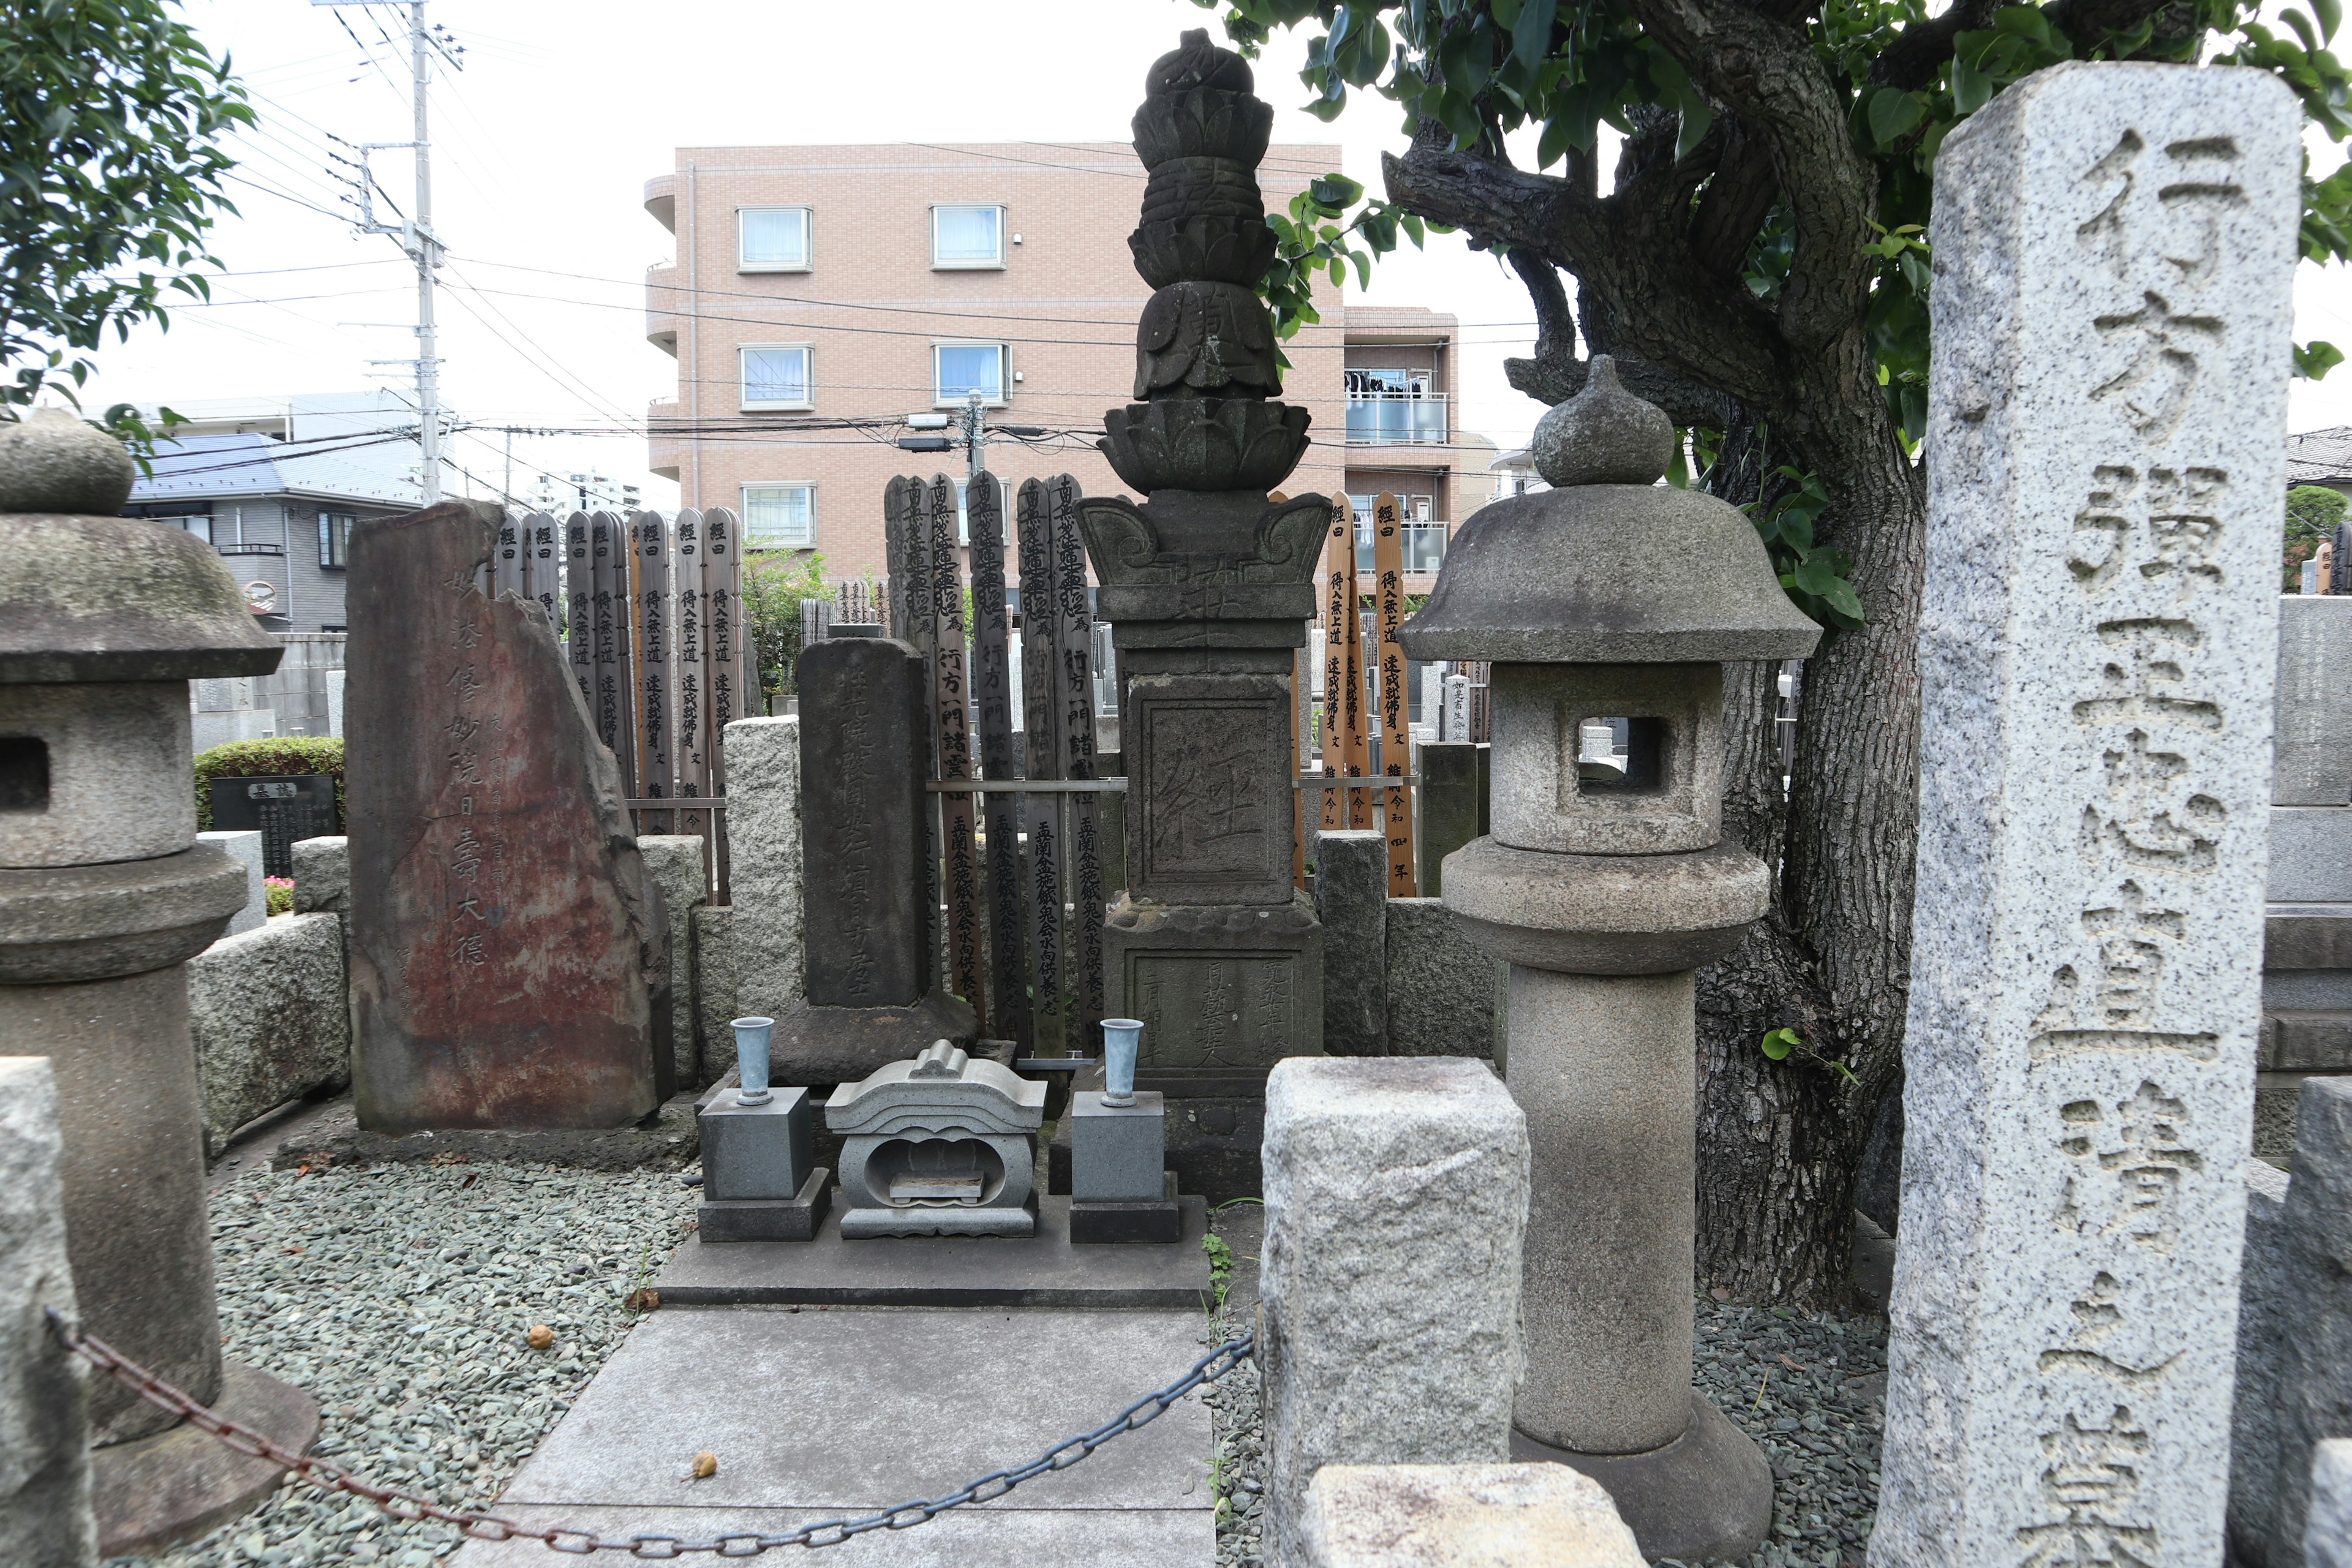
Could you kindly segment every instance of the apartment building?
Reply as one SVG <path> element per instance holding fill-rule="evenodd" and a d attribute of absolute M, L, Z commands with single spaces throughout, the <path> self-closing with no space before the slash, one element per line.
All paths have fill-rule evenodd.
<path fill-rule="evenodd" d="M 678 394 L 649 408 L 651 468 L 679 482 L 683 505 L 739 510 L 753 548 L 819 552 L 831 580 L 885 575 L 882 495 L 893 474 L 966 471 L 965 452 L 900 450 L 908 416 L 958 417 L 974 391 L 984 405 L 986 468 L 1008 485 L 1066 470 L 1091 494 L 1125 489 L 1094 445 L 1104 409 L 1132 400 L 1135 324 L 1150 291 L 1135 272 L 1125 238 L 1135 226 L 1146 174 L 1125 142 L 686 148 L 646 189 L 646 207 L 675 237 L 675 258 L 647 272 L 647 339 L 677 358 Z M 1414 592 L 1427 588 L 1449 523 L 1463 514 L 1453 458 L 1465 456 L 1481 480 L 1491 448 L 1461 451 L 1448 414 L 1454 319 L 1430 311 L 1352 309 L 1328 285 L 1315 301 L 1323 321 L 1289 342 L 1284 400 L 1309 409 L 1316 441 L 1284 489 L 1370 496 L 1386 489 L 1416 498 Z M 1340 166 L 1336 144 L 1276 144 L 1259 171 L 1267 208 L 1278 211 L 1308 180 Z"/>

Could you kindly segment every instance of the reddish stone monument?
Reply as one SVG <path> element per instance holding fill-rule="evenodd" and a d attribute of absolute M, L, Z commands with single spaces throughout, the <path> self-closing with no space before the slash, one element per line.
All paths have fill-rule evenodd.
<path fill-rule="evenodd" d="M 486 597 L 476 571 L 489 556 L 499 513 L 487 505 L 451 503 L 358 527 L 351 542 L 347 694 L 347 807 L 351 848 L 351 976 L 354 1010 L 354 1093 L 361 1126 L 389 1132 L 443 1128 L 594 1128 L 624 1125 L 650 1114 L 672 1090 L 667 945 L 659 889 L 639 860 L 613 754 L 601 743 L 542 605 L 512 595 Z"/>

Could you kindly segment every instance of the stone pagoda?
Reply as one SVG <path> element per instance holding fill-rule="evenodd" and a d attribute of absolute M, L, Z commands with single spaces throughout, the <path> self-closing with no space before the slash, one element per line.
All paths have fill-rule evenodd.
<path fill-rule="evenodd" d="M 1155 289 L 1139 329 L 1134 404 L 1107 411 L 1102 447 L 1117 474 L 1147 499 L 1088 498 L 1079 504 L 1087 549 L 1099 582 L 1098 614 L 1114 626 L 1127 776 L 1128 887 L 1108 914 L 1106 963 L 1112 1005 L 1144 1022 L 1137 1086 L 1182 1098 L 1256 1100 L 1276 1060 L 1321 1052 L 1321 934 L 1310 900 L 1292 888 L 1291 668 L 1315 608 L 1315 576 L 1331 506 L 1323 496 L 1268 500 L 1308 447 L 1307 410 L 1280 402 L 1279 358 L 1270 316 L 1255 291 L 1276 247 L 1255 175 L 1271 134 L 1272 108 L 1253 94 L 1249 65 L 1195 29 L 1150 68 L 1145 100 L 1132 121 L 1137 154 L 1150 172 L 1131 247 L 1139 274 Z"/>

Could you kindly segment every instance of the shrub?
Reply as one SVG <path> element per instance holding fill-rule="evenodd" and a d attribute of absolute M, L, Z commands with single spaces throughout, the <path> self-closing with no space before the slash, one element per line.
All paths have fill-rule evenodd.
<path fill-rule="evenodd" d="M 295 883 L 290 878 L 264 877 L 266 914 L 271 916 L 288 913 L 292 911 Z"/>
<path fill-rule="evenodd" d="M 325 774 L 334 779 L 336 807 L 335 835 L 345 831 L 344 742 L 338 738 L 297 736 L 223 743 L 199 753 L 194 757 L 194 787 L 199 831 L 209 831 L 213 826 L 210 785 L 215 778 Z"/>

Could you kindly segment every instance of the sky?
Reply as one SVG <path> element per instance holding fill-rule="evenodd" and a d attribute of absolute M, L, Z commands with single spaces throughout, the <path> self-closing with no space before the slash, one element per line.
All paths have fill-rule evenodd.
<path fill-rule="evenodd" d="M 643 486 L 646 505 L 675 506 L 677 487 L 646 473 L 640 422 L 648 401 L 675 394 L 675 361 L 643 338 L 644 268 L 672 256 L 671 237 L 642 207 L 643 182 L 671 168 L 677 145 L 889 142 L 1123 142 L 1149 61 L 1215 16 L 1186 0 L 678 0 L 664 7 L 604 0 L 436 0 L 426 14 L 465 48 L 461 72 L 436 64 L 431 100 L 435 226 L 450 252 L 439 290 L 444 403 L 464 420 L 583 434 L 457 437 L 452 453 L 483 495 L 526 492 L 537 473 L 593 470 Z M 146 326 L 100 350 L 85 406 L 340 391 L 408 381 L 414 349 L 415 272 L 391 237 L 358 233 L 349 179 L 358 143 L 412 140 L 405 5 L 321 6 L 300 0 L 187 0 L 183 13 L 215 52 L 227 50 L 260 121 L 236 143 L 242 163 L 228 187 L 240 211 L 215 229 L 213 304 L 173 309 L 168 331 Z M 1532 352 L 1533 312 L 1517 278 L 1453 235 L 1387 258 L 1351 302 L 1427 306 L 1460 319 L 1460 423 L 1507 447 L 1521 444 L 1542 408 L 1507 384 L 1502 361 Z M 1330 126 L 1299 110 L 1304 35 L 1276 37 L 1257 66 L 1257 91 L 1276 107 L 1276 141 L 1341 142 L 1344 172 L 1378 190 L 1380 155 L 1405 139 L 1393 105 L 1363 94 Z M 2352 352 L 2352 277 L 2305 263 L 2296 286 L 2296 339 L 2328 338 Z M 2323 382 L 2294 384 L 2291 429 L 2352 424 L 2352 364 Z M 406 151 L 371 153 L 380 185 L 405 208 L 414 181 Z M 2338 154 L 2316 142 L 2315 168 L 2332 168 Z"/>

